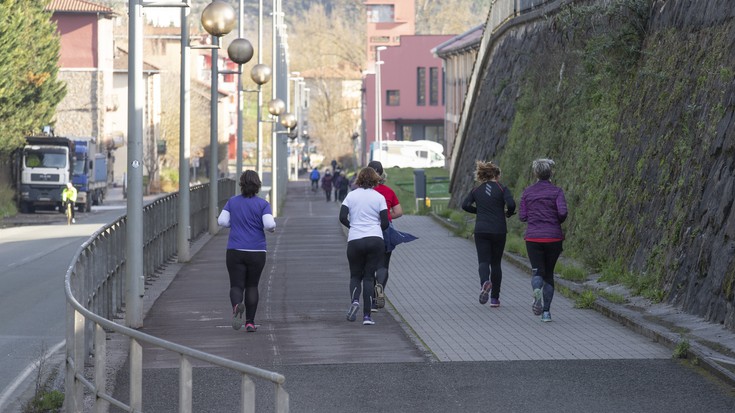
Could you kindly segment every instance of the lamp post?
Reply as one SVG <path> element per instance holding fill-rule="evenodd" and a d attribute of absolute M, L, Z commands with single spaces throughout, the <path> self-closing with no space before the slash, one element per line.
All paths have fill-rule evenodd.
<path fill-rule="evenodd" d="M 243 90 L 242 85 L 242 65 L 250 61 L 254 53 L 252 45 L 247 39 L 240 37 L 231 42 L 228 48 L 228 55 L 230 59 L 238 65 L 237 76 L 237 137 L 236 148 L 237 152 L 236 159 L 236 180 L 243 171 L 243 160 L 242 156 L 243 144 L 243 127 L 242 94 Z M 239 13 L 239 19 L 241 20 L 241 13 Z"/>
<path fill-rule="evenodd" d="M 257 85 L 257 128 L 257 159 L 256 167 L 258 175 L 263 180 L 263 133 L 261 117 L 262 117 L 262 108 L 263 104 L 262 99 L 262 85 L 266 83 L 271 79 L 272 71 L 270 67 L 261 63 L 259 63 L 251 69 L 251 78 Z M 259 62 L 261 59 L 259 51 Z"/>
<path fill-rule="evenodd" d="M 128 57 L 128 151 L 127 186 L 126 262 L 126 288 L 125 292 L 126 302 L 125 322 L 126 326 L 134 328 L 141 327 L 143 322 L 142 309 L 142 296 L 144 292 L 144 272 L 142 246 L 143 242 L 143 174 L 142 170 L 143 160 L 142 142 L 143 130 L 143 90 L 141 81 L 143 72 L 142 57 L 143 36 L 141 23 L 143 6 L 139 1 L 129 1 L 129 24 L 128 31 L 130 50 Z"/>
<path fill-rule="evenodd" d="M 277 192 L 278 188 L 277 177 L 278 160 L 277 155 L 277 133 L 274 125 L 272 136 L 271 159 L 271 206 L 274 217 L 277 216 L 278 209 L 277 204 L 278 197 Z M 286 105 L 284 101 L 278 98 L 273 98 L 269 103 L 268 110 L 271 115 L 275 117 L 281 116 L 286 111 Z M 275 80 L 273 86 L 275 89 Z"/>
<path fill-rule="evenodd" d="M 289 80 L 294 81 L 294 97 L 293 112 L 295 115 L 298 127 L 295 134 L 289 134 L 289 138 L 291 139 L 291 156 L 289 172 L 290 172 L 290 180 L 298 180 L 298 140 L 300 135 L 300 131 L 303 124 L 302 110 L 304 78 L 299 76 L 300 72 L 292 72 L 293 77 L 289 77 Z"/>
<path fill-rule="evenodd" d="M 288 100 L 287 90 L 288 88 L 287 72 L 288 73 L 286 60 L 287 48 L 285 41 L 285 26 L 283 22 L 284 13 L 282 11 L 282 7 L 281 0 L 273 0 L 272 27 L 272 60 L 273 76 L 274 80 L 272 86 L 272 100 Z M 279 143 L 278 136 L 279 132 L 275 126 L 272 130 L 272 174 L 271 178 L 272 186 L 272 193 L 271 204 L 274 217 L 278 216 L 280 195 L 283 191 L 280 184 L 279 173 L 278 169 Z"/>
<path fill-rule="evenodd" d="M 190 11 L 189 7 L 181 7 L 181 35 L 180 96 L 179 153 L 179 192 L 178 203 L 177 254 L 178 262 L 182 263 L 190 261 L 190 186 L 190 106 L 190 72 L 189 17 Z"/>
<path fill-rule="evenodd" d="M 381 66 L 384 62 L 380 60 L 380 51 L 386 50 L 386 46 L 376 46 L 375 79 L 375 115 L 376 119 L 375 124 L 378 149 L 378 160 L 382 160 L 382 115 L 381 92 Z"/>
<path fill-rule="evenodd" d="M 213 47 L 211 55 L 211 83 L 210 122 L 210 167 L 209 208 L 209 234 L 215 235 L 218 229 L 217 219 L 218 207 L 218 95 L 218 47 Z M 235 24 L 235 11 L 230 5 L 220 0 L 214 0 L 202 11 L 201 22 L 203 27 L 212 37 L 212 46 L 218 46 L 220 37 L 225 35 L 233 29 Z"/>
<path fill-rule="evenodd" d="M 236 176 L 239 177 L 243 169 L 243 160 L 242 156 L 243 146 L 243 117 L 242 102 L 243 98 L 242 77 L 242 65 L 248 62 L 252 59 L 254 52 L 252 44 L 244 37 L 243 17 L 244 11 L 244 0 L 239 0 L 237 21 L 238 27 L 238 38 L 233 41 L 228 48 L 228 54 L 231 60 L 238 64 L 237 77 L 237 137 L 236 148 L 237 152 L 236 159 Z"/>

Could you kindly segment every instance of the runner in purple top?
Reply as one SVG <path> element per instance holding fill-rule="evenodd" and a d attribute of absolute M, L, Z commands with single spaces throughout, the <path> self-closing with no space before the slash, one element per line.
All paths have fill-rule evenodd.
<path fill-rule="evenodd" d="M 532 310 L 535 315 L 541 315 L 541 322 L 551 322 L 550 306 L 554 293 L 554 271 L 555 265 L 563 249 L 562 245 L 564 237 L 561 225 L 567 217 L 568 212 L 563 190 L 551 183 L 552 167 L 556 164 L 550 159 L 538 159 L 532 162 L 532 170 L 538 181 L 525 189 L 521 198 L 519 212 L 519 220 L 528 224 L 525 236 L 527 251 L 532 268 L 532 279 L 533 297 Z"/>
<path fill-rule="evenodd" d="M 218 218 L 218 225 L 230 228 L 226 257 L 226 263 L 230 280 L 230 298 L 233 311 L 232 327 L 236 330 L 241 329 L 243 322 L 243 312 L 245 312 L 245 326 L 247 332 L 256 332 L 256 327 L 254 321 L 259 298 L 258 287 L 260 277 L 266 261 L 266 240 L 264 231 L 274 232 L 276 225 L 272 212 L 270 204 L 262 198 L 256 196 L 261 187 L 261 180 L 255 171 L 247 170 L 240 177 L 241 195 L 234 196 L 228 200 Z"/>

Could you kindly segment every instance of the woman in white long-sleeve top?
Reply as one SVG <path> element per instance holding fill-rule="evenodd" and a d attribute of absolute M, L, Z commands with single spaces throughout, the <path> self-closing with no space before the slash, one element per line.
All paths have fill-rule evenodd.
<path fill-rule="evenodd" d="M 245 326 L 247 332 L 256 332 L 256 326 L 254 320 L 259 299 L 258 285 L 266 260 L 266 242 L 265 231 L 274 232 L 276 224 L 272 214 L 271 205 L 265 200 L 257 196 L 262 184 L 257 172 L 247 169 L 240 177 L 241 195 L 234 196 L 228 200 L 218 218 L 218 225 L 230 228 L 226 254 L 226 263 L 230 280 L 230 299 L 233 310 L 232 327 L 237 331 L 243 326 L 243 311 L 245 315 Z"/>
<path fill-rule="evenodd" d="M 347 313 L 347 321 L 355 321 L 360 307 L 359 299 L 362 291 L 363 303 L 363 325 L 375 325 L 370 315 L 374 293 L 375 272 L 383 263 L 385 251 L 385 246 L 383 238 L 383 231 L 387 229 L 389 224 L 387 206 L 385 199 L 380 193 L 374 190 L 381 179 L 374 169 L 366 167 L 359 172 L 356 182 L 358 188 L 348 193 L 342 204 L 339 215 L 340 222 L 349 229 L 348 234 L 347 255 L 350 273 L 350 296 L 351 304 Z"/>

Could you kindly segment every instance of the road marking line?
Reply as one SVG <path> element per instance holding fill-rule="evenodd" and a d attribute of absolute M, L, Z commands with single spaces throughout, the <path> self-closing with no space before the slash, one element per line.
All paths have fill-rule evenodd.
<path fill-rule="evenodd" d="M 49 358 L 54 353 L 65 345 L 65 339 L 54 346 L 38 359 L 26 367 L 11 383 L 0 395 L 0 411 L 4 411 L 4 408 L 8 400 L 21 384 L 35 371 L 40 360 Z"/>

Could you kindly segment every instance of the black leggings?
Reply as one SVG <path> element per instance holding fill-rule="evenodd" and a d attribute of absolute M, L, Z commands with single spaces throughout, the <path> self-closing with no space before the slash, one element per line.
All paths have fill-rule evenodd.
<path fill-rule="evenodd" d="M 383 263 L 378 269 L 376 273 L 376 283 L 380 283 L 385 290 L 389 276 L 389 265 L 392 253 L 392 251 L 389 252 L 385 252 L 383 256 L 384 258 Z"/>
<path fill-rule="evenodd" d="M 350 286 L 351 302 L 359 301 L 360 292 L 362 292 L 363 300 L 363 315 L 369 315 L 371 311 L 372 298 L 374 294 L 374 288 L 375 272 L 383 263 L 385 251 L 384 240 L 380 237 L 366 237 L 349 241 L 347 247 L 347 256 L 349 264 L 350 274 Z"/>
<path fill-rule="evenodd" d="M 242 302 L 244 296 L 246 319 L 246 323 L 254 323 L 254 319 L 256 312 L 259 299 L 258 285 L 266 260 L 266 252 L 262 251 L 243 251 L 228 249 L 226 252 L 226 265 L 229 273 L 230 283 L 230 298 L 232 307 Z"/>
<path fill-rule="evenodd" d="M 474 236 L 478 260 L 478 269 L 481 287 L 488 279 L 492 284 L 492 288 L 490 296 L 493 298 L 499 298 L 502 276 L 501 262 L 506 241 L 506 234 L 475 233 Z"/>
<path fill-rule="evenodd" d="M 526 246 L 529 259 L 532 269 L 532 289 L 542 289 L 543 297 L 543 311 L 550 311 L 550 305 L 554 295 L 554 271 L 556 263 L 563 249 L 563 241 L 544 243 L 526 241 Z"/>

